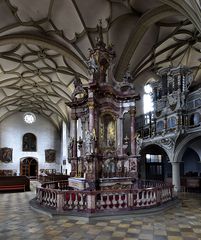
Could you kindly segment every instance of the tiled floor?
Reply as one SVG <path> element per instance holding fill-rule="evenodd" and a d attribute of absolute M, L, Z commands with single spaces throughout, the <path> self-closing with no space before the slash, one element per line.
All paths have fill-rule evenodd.
<path fill-rule="evenodd" d="M 70 220 L 65 217 L 57 217 L 51 218 L 45 215 L 37 213 L 30 209 L 29 202 L 35 195 L 34 190 L 34 185 L 37 183 L 32 182 L 32 192 L 18 193 L 12 193 L 0 194 L 0 239 L 4 240 L 26 240 L 30 239 L 37 240 L 43 239 L 52 240 L 62 240 L 66 239 L 73 240 L 81 239 L 90 240 L 130 240 L 139 239 L 170 240 L 201 240 L 201 195 L 191 194 L 186 194 L 182 196 L 182 205 L 175 207 L 162 213 L 147 216 L 127 217 L 120 217 L 114 220 L 108 218 L 105 220 L 95 220 L 89 223 L 84 220 Z"/>

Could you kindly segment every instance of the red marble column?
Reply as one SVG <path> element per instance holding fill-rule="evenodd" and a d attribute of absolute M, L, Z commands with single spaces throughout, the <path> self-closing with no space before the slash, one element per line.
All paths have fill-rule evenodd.
<path fill-rule="evenodd" d="M 73 115 L 72 118 L 72 134 L 73 144 L 72 151 L 71 168 L 72 168 L 71 171 L 71 175 L 72 177 L 76 177 L 78 173 L 78 167 L 77 150 L 77 120 L 76 116 Z"/>
<path fill-rule="evenodd" d="M 73 145 L 73 157 L 76 158 L 77 158 L 77 118 L 74 118 L 73 121 L 73 140 L 74 138 Z"/>
<path fill-rule="evenodd" d="M 119 153 L 121 157 L 123 154 L 123 117 L 119 117 L 117 120 L 117 141 L 119 149 L 120 152 Z"/>
<path fill-rule="evenodd" d="M 136 155 L 136 139 L 135 124 L 135 118 L 136 110 L 134 106 L 130 111 L 131 123 L 131 155 Z"/>

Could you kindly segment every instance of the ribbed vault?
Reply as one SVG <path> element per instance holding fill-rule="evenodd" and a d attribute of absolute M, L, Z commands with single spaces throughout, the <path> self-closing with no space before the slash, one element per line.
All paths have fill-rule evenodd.
<path fill-rule="evenodd" d="M 156 72 L 160 67 L 186 65 L 192 68 L 194 75 L 193 85 L 200 84 L 201 75 L 200 68 L 201 36 L 201 26 L 200 1 L 196 0 L 189 1 L 179 0 L 65 0 L 33 0 L 1 0 L 0 5 L 0 121 L 9 115 L 19 111 L 31 111 L 39 113 L 51 120 L 58 128 L 62 121 L 68 122 L 69 115 L 65 102 L 70 100 L 74 88 L 73 81 L 75 75 L 79 76 L 83 84 L 87 83 L 89 76 L 86 63 L 89 49 L 94 47 L 98 29 L 97 24 L 102 18 L 104 41 L 108 44 L 112 43 L 116 52 L 116 65 L 113 73 L 120 82 L 128 66 L 134 80 L 147 72 Z"/>

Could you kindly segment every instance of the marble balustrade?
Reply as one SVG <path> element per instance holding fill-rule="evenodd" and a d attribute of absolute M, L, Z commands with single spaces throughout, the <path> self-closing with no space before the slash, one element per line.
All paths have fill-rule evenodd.
<path fill-rule="evenodd" d="M 173 199 L 173 185 L 161 183 L 159 184 L 153 183 L 151 188 L 151 181 L 147 182 L 148 188 L 132 189 L 122 189 L 94 191 L 67 190 L 63 188 L 59 189 L 58 187 L 62 185 L 58 183 L 49 183 L 45 186 L 37 188 L 36 195 L 37 202 L 42 206 L 48 208 L 54 209 L 60 212 L 70 211 L 74 211 L 91 212 L 89 213 L 98 212 L 114 211 L 129 210 L 133 210 L 143 208 L 148 208 L 160 205 L 164 203 Z M 53 185 L 57 187 L 57 189 L 53 189 Z"/>

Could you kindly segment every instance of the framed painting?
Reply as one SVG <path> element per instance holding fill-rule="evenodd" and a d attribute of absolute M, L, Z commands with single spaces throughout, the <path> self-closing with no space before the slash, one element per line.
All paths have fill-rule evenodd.
<path fill-rule="evenodd" d="M 7 147 L 3 148 L 0 148 L 0 160 L 5 163 L 13 162 L 12 161 L 12 153 L 13 149 L 12 148 L 8 148 Z"/>
<path fill-rule="evenodd" d="M 45 152 L 45 161 L 48 163 L 52 163 L 56 161 L 56 150 L 50 149 L 46 149 Z"/>

